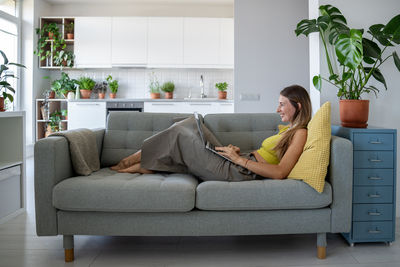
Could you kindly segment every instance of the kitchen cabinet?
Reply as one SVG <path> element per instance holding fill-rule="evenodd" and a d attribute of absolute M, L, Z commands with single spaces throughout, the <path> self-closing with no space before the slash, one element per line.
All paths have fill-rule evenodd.
<path fill-rule="evenodd" d="M 169 17 L 150 17 L 148 20 L 148 55 L 147 62 L 149 67 L 183 65 L 183 18 Z"/>
<path fill-rule="evenodd" d="M 396 147 L 397 133 L 396 129 L 368 128 L 348 128 L 337 126 L 332 126 L 332 134 L 349 139 L 353 145 L 353 195 L 352 218 L 352 226 L 350 232 L 342 234 L 350 245 L 361 242 L 385 242 L 390 243 L 395 240 L 396 202 Z"/>
<path fill-rule="evenodd" d="M 111 21 L 111 17 L 75 17 L 75 65 L 79 68 L 111 68 L 111 31 L 112 27 Z"/>
<path fill-rule="evenodd" d="M 81 128 L 87 128 L 91 129 L 98 128 L 105 128 L 106 124 L 106 102 L 95 101 L 91 102 L 87 101 L 81 101 L 77 102 L 68 102 L 68 130 L 76 129 Z"/>
<path fill-rule="evenodd" d="M 197 112 L 202 115 L 220 113 L 234 113 L 234 103 L 206 102 L 202 101 L 194 102 L 165 102 L 144 102 L 144 112 L 165 113 L 192 113 Z"/>
<path fill-rule="evenodd" d="M 219 63 L 220 35 L 220 19 L 216 18 L 184 18 L 184 65 L 216 65 Z"/>
<path fill-rule="evenodd" d="M 219 38 L 220 36 L 219 58 L 219 65 L 230 67 L 234 67 L 234 20 L 229 18 L 223 18 L 218 20 L 220 20 L 220 33 Z"/>
<path fill-rule="evenodd" d="M 112 41 L 111 45 L 112 49 L 112 66 L 145 66 L 147 62 L 147 39 L 148 17 L 112 17 Z"/>
<path fill-rule="evenodd" d="M 25 210 L 26 202 L 26 198 L 25 157 L 25 111 L 15 111 L 13 112 L 0 112 L 0 118 L 1 132 L 0 145 L 2 153 L 0 153 L 0 224 L 16 216 Z"/>

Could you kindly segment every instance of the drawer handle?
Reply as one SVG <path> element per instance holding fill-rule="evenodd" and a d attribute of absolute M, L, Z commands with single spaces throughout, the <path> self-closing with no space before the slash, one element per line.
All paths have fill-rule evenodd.
<path fill-rule="evenodd" d="M 380 198 L 381 197 L 380 194 L 376 193 L 374 194 L 368 194 L 368 197 L 373 198 Z"/>
<path fill-rule="evenodd" d="M 382 180 L 382 178 L 380 177 L 368 177 L 369 180 Z"/>
<path fill-rule="evenodd" d="M 381 144 L 384 142 L 376 141 L 371 141 L 368 143 L 373 144 Z"/>
<path fill-rule="evenodd" d="M 378 234 L 382 232 L 379 230 L 369 230 L 368 233 L 373 234 Z"/>
<path fill-rule="evenodd" d="M 382 160 L 378 159 L 367 159 L 371 162 L 382 162 Z"/>
<path fill-rule="evenodd" d="M 368 212 L 368 215 L 373 216 L 379 216 L 382 214 L 379 212 Z"/>

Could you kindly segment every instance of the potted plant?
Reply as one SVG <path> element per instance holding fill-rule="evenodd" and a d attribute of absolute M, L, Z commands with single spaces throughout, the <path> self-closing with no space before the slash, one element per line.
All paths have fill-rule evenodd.
<path fill-rule="evenodd" d="M 100 99 L 104 99 L 105 98 L 105 94 L 107 90 L 107 82 L 104 81 L 100 83 L 96 83 L 96 84 L 94 88 L 95 92 L 99 93 L 98 94 L 98 98 Z"/>
<path fill-rule="evenodd" d="M 96 84 L 94 80 L 88 77 L 80 77 L 76 82 L 79 86 L 81 97 L 83 99 L 89 99 L 93 88 L 94 88 L 95 84 Z"/>
<path fill-rule="evenodd" d="M 116 98 L 116 94 L 118 91 L 118 86 L 119 88 L 118 82 L 117 80 L 113 80 L 112 76 L 110 74 L 106 79 L 110 88 L 111 93 L 109 95 L 110 98 Z"/>
<path fill-rule="evenodd" d="M 227 97 L 227 91 L 226 91 L 228 87 L 228 84 L 225 82 L 221 83 L 216 83 L 215 86 L 218 90 L 218 99 L 226 99 Z"/>
<path fill-rule="evenodd" d="M 52 90 L 59 96 L 64 96 L 66 99 L 69 92 L 74 92 L 75 90 L 75 84 L 78 82 L 74 79 L 70 79 L 70 78 L 67 73 L 63 72 L 61 74 L 61 78 L 57 80 L 54 80 L 51 85 L 51 90 Z"/>
<path fill-rule="evenodd" d="M 70 51 L 58 50 L 60 51 L 56 51 L 53 58 L 55 66 L 66 67 L 73 67 L 75 55 Z"/>
<path fill-rule="evenodd" d="M 14 98 L 15 90 L 12 86 L 7 80 L 10 79 L 17 78 L 12 71 L 8 71 L 11 66 L 24 67 L 25 69 L 25 66 L 21 64 L 9 62 L 7 57 L 5 53 L 1 50 L 0 49 L 0 54 L 1 54 L 3 58 L 3 62 L 0 66 L 0 111 L 5 111 L 5 100 L 7 100 L 11 103 L 13 102 Z"/>
<path fill-rule="evenodd" d="M 65 41 L 64 40 L 60 34 L 59 29 L 56 23 L 47 23 L 49 24 L 44 24 L 44 26 L 40 29 L 41 28 L 36 28 L 36 34 L 38 34 L 37 48 L 34 52 L 34 54 L 38 55 L 41 61 L 51 56 L 51 49 L 45 47 L 48 45 L 48 39 L 52 40 L 54 43 L 53 48 L 54 50 L 59 49 L 65 49 L 66 45 Z"/>
<path fill-rule="evenodd" d="M 150 81 L 149 87 L 150 91 L 150 97 L 153 99 L 159 99 L 160 97 L 160 85 L 154 72 L 153 71 L 150 75 L 149 73 Z"/>
<path fill-rule="evenodd" d="M 171 81 L 167 81 L 169 82 L 165 82 L 161 87 L 161 89 L 164 93 L 165 91 L 165 98 L 168 99 L 172 99 L 173 97 L 173 92 L 175 88 L 175 86 L 173 82 Z"/>
<path fill-rule="evenodd" d="M 61 115 L 63 120 L 68 120 L 68 111 L 66 109 L 62 109 L 61 111 Z"/>
<path fill-rule="evenodd" d="M 361 94 L 373 92 L 377 96 L 379 89 L 369 83 L 371 77 L 382 84 L 387 91 L 386 82 L 380 68 L 383 63 L 392 57 L 397 68 L 400 72 L 400 60 L 396 52 L 394 52 L 388 56 L 384 56 L 384 51 L 390 46 L 395 46 L 400 43 L 400 15 L 395 16 L 386 25 L 380 24 L 374 24 L 366 31 L 358 29 L 352 29 L 347 26 L 347 22 L 345 18 L 337 8 L 330 5 L 324 5 L 319 7 L 321 15 L 316 19 L 311 20 L 307 19 L 301 20 L 297 25 L 295 32 L 297 36 L 303 34 L 306 36 L 313 32 L 318 32 L 323 44 L 327 63 L 329 71 L 329 77 L 325 78 L 318 75 L 313 77 L 313 83 L 316 89 L 320 91 L 323 80 L 335 86 L 338 90 L 340 117 L 342 126 L 347 127 L 356 127 L 363 128 L 367 126 L 369 106 L 369 100 L 361 100 Z M 334 52 L 330 52 L 330 47 L 334 47 Z M 368 37 L 362 37 L 368 33 Z"/>
<path fill-rule="evenodd" d="M 69 22 L 71 23 L 64 24 L 64 28 L 66 35 L 67 39 L 74 39 L 74 22 Z"/>
<path fill-rule="evenodd" d="M 51 120 L 47 123 L 47 127 L 46 130 L 45 137 L 47 137 L 52 133 L 60 131 L 61 117 L 61 113 L 60 111 L 56 111 L 51 114 L 49 120 Z"/>

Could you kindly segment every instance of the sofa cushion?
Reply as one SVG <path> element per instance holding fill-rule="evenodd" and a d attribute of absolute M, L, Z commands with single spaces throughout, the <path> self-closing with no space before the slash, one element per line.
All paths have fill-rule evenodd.
<path fill-rule="evenodd" d="M 121 111 L 113 111 L 108 114 L 106 131 L 104 135 L 103 147 L 101 157 L 101 166 L 105 167 L 117 164 L 122 159 L 134 153 L 140 149 L 145 139 L 157 133 L 166 129 L 179 120 L 190 116 L 193 114 L 165 113 L 152 113 Z"/>
<path fill-rule="evenodd" d="M 279 115 L 275 113 L 257 113 L 241 114 L 235 113 L 237 114 L 209 114 L 204 117 L 204 123 L 214 134 L 219 141 L 224 145 L 232 144 L 239 147 L 243 153 L 244 152 L 252 151 L 258 149 L 266 138 L 279 132 L 278 125 L 282 123 Z"/>
<path fill-rule="evenodd" d="M 82 176 L 70 178 L 62 181 L 55 186 L 53 190 L 53 204 L 57 209 L 73 211 L 138 212 L 185 212 L 194 209 L 195 194 L 195 190 L 198 183 L 196 178 L 187 174 L 148 174 L 142 175 L 136 174 L 118 173 L 107 168 L 105 168 L 86 176 Z"/>
<path fill-rule="evenodd" d="M 328 206 L 332 201 L 332 190 L 330 184 L 326 182 L 323 193 L 320 194 L 306 184 L 297 180 L 287 179 L 281 180 L 266 179 L 259 180 L 236 182 L 208 181 L 199 184 L 196 191 L 196 207 L 203 210 L 268 210 L 291 209 L 314 209 Z"/>

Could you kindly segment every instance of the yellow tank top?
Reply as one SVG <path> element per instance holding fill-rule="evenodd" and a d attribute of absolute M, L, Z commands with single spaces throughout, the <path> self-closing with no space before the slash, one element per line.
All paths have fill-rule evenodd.
<path fill-rule="evenodd" d="M 276 146 L 280 139 L 282 133 L 289 129 L 289 126 L 281 125 L 278 126 L 279 130 L 279 133 L 275 135 L 269 137 L 265 139 L 262 143 L 261 147 L 257 151 L 262 157 L 267 162 L 271 164 L 278 164 L 280 161 L 276 153 L 277 152 L 272 149 Z"/>

